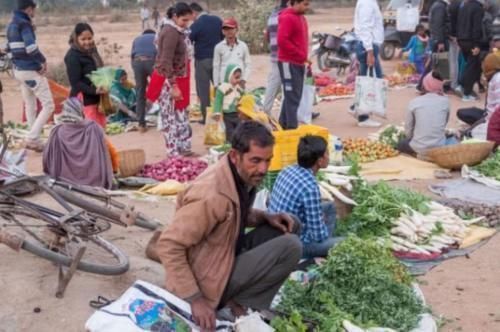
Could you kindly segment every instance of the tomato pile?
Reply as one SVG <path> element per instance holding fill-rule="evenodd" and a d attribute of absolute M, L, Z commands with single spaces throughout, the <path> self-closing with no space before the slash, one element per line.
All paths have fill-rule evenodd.
<path fill-rule="evenodd" d="M 353 87 L 344 85 L 340 83 L 336 83 L 334 84 L 330 84 L 320 89 L 319 94 L 320 97 L 331 96 L 344 96 L 353 95 L 354 93 L 354 89 Z"/>
<path fill-rule="evenodd" d="M 399 154 L 398 151 L 391 147 L 390 145 L 376 141 L 372 141 L 368 139 L 360 138 L 353 139 L 347 139 L 343 141 L 344 149 L 344 153 L 347 155 L 352 154 L 356 154 L 360 157 L 359 161 L 363 163 L 397 156 Z"/>

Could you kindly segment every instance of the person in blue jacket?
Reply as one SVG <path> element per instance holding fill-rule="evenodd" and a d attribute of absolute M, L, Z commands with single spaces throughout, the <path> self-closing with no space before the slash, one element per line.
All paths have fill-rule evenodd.
<path fill-rule="evenodd" d="M 14 11 L 12 20 L 7 27 L 8 50 L 12 55 L 14 67 L 14 76 L 21 86 L 21 91 L 25 105 L 26 115 L 30 129 L 25 142 L 25 147 L 38 152 L 42 152 L 44 147 L 40 140 L 40 136 L 44 126 L 52 114 L 54 109 L 54 102 L 47 78 L 45 76 L 47 69 L 47 63 L 37 44 L 36 37 L 32 20 L 35 16 L 36 4 L 33 0 L 18 0 L 17 9 Z M 41 112 L 37 115 L 37 99 L 40 101 L 42 108 Z"/>
<path fill-rule="evenodd" d="M 408 44 L 402 51 L 405 52 L 410 52 L 408 58 L 410 63 L 415 65 L 418 74 L 422 75 L 425 71 L 426 55 L 428 47 L 429 38 L 426 34 L 425 27 L 419 23 L 416 28 L 416 35 L 412 36 Z"/>

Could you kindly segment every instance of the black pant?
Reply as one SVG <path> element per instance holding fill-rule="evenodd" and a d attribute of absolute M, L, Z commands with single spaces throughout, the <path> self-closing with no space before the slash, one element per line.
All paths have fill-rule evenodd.
<path fill-rule="evenodd" d="M 210 96 L 211 83 L 213 83 L 213 58 L 208 58 L 210 59 L 195 60 L 195 78 L 197 95 L 200 101 L 200 109 L 202 113 L 203 117 L 203 123 L 206 119 L 206 109 L 211 105 Z"/>
<path fill-rule="evenodd" d="M 148 83 L 148 79 L 151 75 L 153 71 L 154 65 L 154 60 L 132 60 L 132 66 L 134 73 L 136 84 L 137 104 L 136 111 L 140 126 L 146 126 L 145 116 L 146 114 L 146 100 L 145 96 Z"/>
<path fill-rule="evenodd" d="M 240 122 L 240 119 L 237 111 L 233 113 L 225 113 L 223 116 L 224 123 L 225 127 L 226 137 L 226 142 L 231 142 L 232 140 L 233 134 Z"/>
<path fill-rule="evenodd" d="M 302 95 L 304 82 L 305 70 L 305 65 L 299 65 L 288 63 L 280 62 L 278 63 L 282 84 L 283 85 L 284 99 L 282 105 L 279 121 L 283 129 L 296 129 L 298 126 L 298 110 Z"/>
<path fill-rule="evenodd" d="M 458 110 L 457 112 L 457 116 L 461 121 L 466 123 L 472 126 L 473 125 L 480 120 L 486 115 L 487 111 L 483 109 L 475 107 L 470 107 L 472 108 L 463 108 Z"/>
<path fill-rule="evenodd" d="M 399 152 L 413 156 L 415 156 L 418 154 L 411 148 L 410 143 L 410 139 L 405 139 L 400 141 L 397 147 L 397 149 Z"/>
<path fill-rule="evenodd" d="M 466 62 L 466 66 L 462 75 L 460 82 L 464 90 L 464 95 L 468 96 L 472 95 L 474 84 L 480 82 L 482 71 L 481 64 L 480 55 L 475 56 L 471 53 L 475 45 L 469 41 L 459 41 L 459 45 Z"/>

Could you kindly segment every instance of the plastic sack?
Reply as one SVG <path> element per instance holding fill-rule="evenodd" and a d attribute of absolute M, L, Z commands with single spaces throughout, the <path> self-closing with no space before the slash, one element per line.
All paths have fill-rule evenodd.
<path fill-rule="evenodd" d="M 255 312 L 240 318 L 236 322 L 236 332 L 273 332 L 274 330 L 273 328 L 264 322 L 258 313 Z"/>
<path fill-rule="evenodd" d="M 386 116 L 387 98 L 388 82 L 384 79 L 377 78 L 367 75 L 369 76 L 357 76 L 355 84 L 355 100 L 354 104 L 357 115 L 376 115 L 385 118 Z"/>
<path fill-rule="evenodd" d="M 312 120 L 312 113 L 314 102 L 316 90 L 313 85 L 305 84 L 303 88 L 301 100 L 298 109 L 298 119 L 299 123 L 306 124 L 311 124 Z"/>
<path fill-rule="evenodd" d="M 489 177 L 487 177 L 481 174 L 477 171 L 470 168 L 466 165 L 465 164 L 462 168 L 461 172 L 462 178 L 469 179 L 482 184 L 490 188 L 496 189 L 500 190 L 500 181 L 497 180 Z"/>
<path fill-rule="evenodd" d="M 408 4 L 404 6 L 397 9 L 397 13 L 396 20 L 396 27 L 397 31 L 414 32 L 418 24 L 420 19 L 419 12 L 418 8 L 410 5 L 412 4 Z"/>
<path fill-rule="evenodd" d="M 204 144 L 212 146 L 213 145 L 220 145 L 224 144 L 226 140 L 225 129 L 222 114 L 218 119 L 214 119 L 213 112 L 212 108 L 207 108 L 207 115 L 205 129 L 205 133 Z"/>
<path fill-rule="evenodd" d="M 154 70 L 150 78 L 150 80 L 149 84 L 147 88 L 146 95 L 147 100 L 151 102 L 152 103 L 156 102 L 159 98 L 166 78 L 157 72 L 157 70 Z"/>
<path fill-rule="evenodd" d="M 95 312 L 86 323 L 85 327 L 86 331 L 93 332 L 132 332 L 155 331 L 199 331 L 199 329 L 192 320 L 190 305 L 167 291 L 149 283 L 141 281 L 136 281 L 120 298 Z M 228 332 L 233 330 L 233 323 L 217 321 L 217 331 L 223 331 Z"/>
<path fill-rule="evenodd" d="M 177 181 L 173 180 L 168 180 L 158 184 L 146 185 L 138 191 L 153 195 L 161 196 L 165 196 L 176 195 L 185 189 L 185 185 Z"/>
<path fill-rule="evenodd" d="M 264 210 L 262 211 L 267 211 L 267 205 L 269 194 L 269 190 L 265 189 L 261 190 L 256 194 L 256 195 L 253 206 L 253 209 Z"/>

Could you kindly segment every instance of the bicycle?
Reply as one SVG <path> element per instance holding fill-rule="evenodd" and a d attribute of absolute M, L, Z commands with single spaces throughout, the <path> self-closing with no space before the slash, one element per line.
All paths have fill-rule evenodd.
<path fill-rule="evenodd" d="M 99 235 L 110 229 L 112 224 L 126 227 L 134 225 L 151 230 L 157 229 L 160 225 L 158 221 L 136 212 L 133 208 L 114 200 L 105 192 L 93 188 L 56 181 L 45 176 L 35 177 L 28 176 L 15 169 L 0 168 L 0 172 L 15 179 L 0 185 L 0 242 L 17 251 L 24 250 L 55 263 L 59 266 L 59 281 L 56 296 L 62 298 L 68 284 L 76 270 L 105 275 L 120 275 L 129 270 L 128 256 L 110 242 L 104 239 Z M 0 128 L 3 144 L 0 154 L 0 163 L 4 160 L 9 140 L 3 128 L 3 111 L 2 102 L 0 97 Z M 54 208 L 24 199 L 35 192 L 40 192 L 49 196 Z"/>

